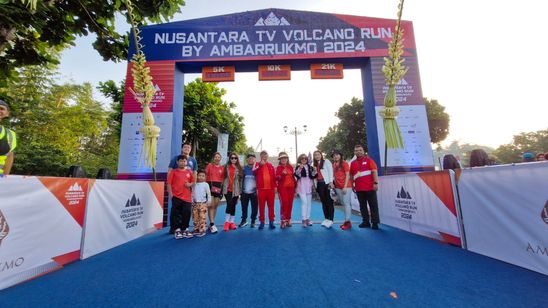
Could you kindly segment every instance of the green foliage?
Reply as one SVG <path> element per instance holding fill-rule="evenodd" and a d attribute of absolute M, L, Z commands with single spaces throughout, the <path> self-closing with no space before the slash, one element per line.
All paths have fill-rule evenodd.
<path fill-rule="evenodd" d="M 335 115 L 340 119 L 339 124 L 329 128 L 326 136 L 322 137 L 318 145 L 318 149 L 327 154 L 335 148 L 343 152 L 345 158 L 352 157 L 354 145 L 359 144 L 367 146 L 366 126 L 363 101 L 356 98 L 352 98 L 351 103 L 347 103 L 342 106 Z M 445 139 L 449 131 L 449 115 L 444 111 L 445 107 L 439 104 L 437 100 L 430 100 L 424 98 L 428 118 L 428 122 L 430 129 L 430 133 L 433 143 L 438 143 Z"/>
<path fill-rule="evenodd" d="M 548 152 L 548 129 L 545 130 L 541 130 L 534 132 L 530 132 L 526 133 L 524 132 L 514 136 L 512 143 L 499 146 L 494 152 L 500 163 L 512 163 L 521 162 L 523 153 L 528 152 L 535 154 Z"/>
<path fill-rule="evenodd" d="M 116 168 L 118 148 L 117 136 L 109 126 L 109 118 L 112 114 L 105 110 L 99 102 L 92 98 L 92 86 L 87 83 L 81 85 L 77 84 L 58 84 L 55 79 L 55 68 L 40 66 L 29 66 L 18 70 L 19 79 L 10 80 L 6 88 L 0 88 L 0 96 L 8 102 L 12 108 L 11 116 L 7 125 L 15 130 L 18 135 L 18 147 L 16 151 L 13 173 L 17 174 L 36 175 L 65 176 L 70 165 L 83 165 L 89 175 L 94 176 L 99 168 L 105 167 L 114 172 Z"/>
<path fill-rule="evenodd" d="M 449 129 L 450 117 L 445 111 L 445 107 L 440 104 L 437 100 L 433 99 L 423 98 L 426 108 L 430 135 L 432 143 L 438 144 L 445 139 L 449 133 Z"/>
<path fill-rule="evenodd" d="M 85 36 L 92 32 L 98 36 L 92 45 L 106 61 L 118 61 L 126 59 L 129 44 L 128 33 L 119 33 L 115 28 L 115 18 L 118 13 L 126 15 L 127 11 L 125 1 L 121 0 L 100 1 L 92 0 L 64 1 L 39 1 L 3 0 L 0 6 L 0 86 L 4 86 L 9 78 L 15 77 L 15 68 L 28 65 L 51 64 L 58 64 L 58 59 L 51 55 L 73 44 L 78 36 Z M 156 23 L 169 20 L 186 3 L 182 0 L 134 0 L 135 16 L 139 24 Z"/>
<path fill-rule="evenodd" d="M 355 145 L 358 144 L 367 145 L 367 137 L 365 131 L 366 127 L 363 101 L 354 97 L 351 102 L 343 105 L 339 109 L 335 114 L 340 120 L 339 124 L 329 128 L 327 135 L 319 139 L 318 149 L 325 153 L 330 153 L 332 150 L 337 149 L 343 153 L 345 159 L 353 156 L 353 150 Z"/>
<path fill-rule="evenodd" d="M 225 90 L 218 87 L 216 83 L 205 83 L 199 78 L 185 86 L 184 99 L 183 142 L 193 144 L 193 147 L 196 151 L 196 158 L 202 168 L 210 161 L 213 154 L 217 148 L 217 133 L 225 133 L 229 134 L 229 151 L 233 151 L 241 154 L 246 154 L 248 149 L 244 132 L 244 118 L 238 114 L 232 111 L 237 105 L 222 100 Z"/>
<path fill-rule="evenodd" d="M 123 114 L 123 105 L 125 90 L 125 80 L 123 80 L 117 85 L 113 80 L 109 80 L 105 82 L 99 82 L 99 86 L 97 88 L 105 97 L 110 98 L 112 102 L 110 107 L 112 112 L 110 113 L 108 123 L 109 121 L 109 126 L 113 131 L 114 137 L 118 137 L 116 138 L 118 144 L 121 133 L 121 126 Z"/>

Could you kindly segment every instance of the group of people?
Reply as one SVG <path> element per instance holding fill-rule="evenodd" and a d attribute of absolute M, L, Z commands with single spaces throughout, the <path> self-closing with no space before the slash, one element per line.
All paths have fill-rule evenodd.
<path fill-rule="evenodd" d="M 311 163 L 307 155 L 301 154 L 293 167 L 286 152 L 279 152 L 276 168 L 269 161 L 269 154 L 262 150 L 258 162 L 254 153 L 247 154 L 244 167 L 236 153 L 229 153 L 227 164 L 221 165 L 222 153 L 215 153 L 206 168 L 198 170 L 196 160 L 190 156 L 191 146 L 185 143 L 180 154 L 170 162 L 167 181 L 168 193 L 172 203 L 170 218 L 170 232 L 178 239 L 204 236 L 207 230 L 213 234 L 219 232 L 214 220 L 221 198 L 226 198 L 225 222 L 222 229 L 226 232 L 248 226 L 248 210 L 251 203 L 250 228 L 256 228 L 258 219 L 258 229 L 262 231 L 267 225 L 266 217 L 268 214 L 268 229 L 276 229 L 274 204 L 276 191 L 280 202 L 280 228 L 292 228 L 292 212 L 295 193 L 301 201 L 301 211 L 302 227 L 306 228 L 314 225 L 310 218 L 313 189 L 318 193 L 322 206 L 324 219 L 321 225 L 326 228 L 331 228 L 334 223 L 334 198 L 338 198 L 344 207 L 345 222 L 339 227 L 343 230 L 352 229 L 351 216 L 351 192 L 355 192 L 359 202 L 363 221 L 358 227 L 378 229 L 380 223 L 377 198 L 378 181 L 377 164 L 366 154 L 363 146 L 356 145 L 354 151 L 356 158 L 350 164 L 344 160 L 341 152 L 336 150 L 331 153 L 331 160 L 324 158 L 322 152 L 315 150 Z M 236 206 L 240 200 L 242 215 L 240 223 L 236 227 L 235 218 Z M 193 232 L 189 230 L 191 216 L 194 224 Z"/>

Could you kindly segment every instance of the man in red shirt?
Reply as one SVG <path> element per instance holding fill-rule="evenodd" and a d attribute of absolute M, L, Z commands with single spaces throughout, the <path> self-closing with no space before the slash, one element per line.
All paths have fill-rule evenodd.
<path fill-rule="evenodd" d="M 354 152 L 357 158 L 350 164 L 350 176 L 353 181 L 353 190 L 356 192 L 360 206 L 360 210 L 363 222 L 358 226 L 361 228 L 370 228 L 377 230 L 380 222 L 377 197 L 376 192 L 378 189 L 378 170 L 376 163 L 366 154 L 362 145 L 355 145 Z M 371 214 L 369 216 L 368 203 Z"/>
<path fill-rule="evenodd" d="M 168 175 L 167 184 L 168 194 L 171 199 L 172 197 L 172 211 L 174 220 L 171 223 L 175 232 L 175 239 L 188 238 L 193 237 L 192 233 L 188 231 L 189 224 L 191 216 L 192 200 L 192 195 L 191 188 L 194 182 L 193 172 L 186 167 L 188 158 L 184 155 L 179 155 L 177 158 L 177 162 L 178 168 L 171 171 Z"/>
<path fill-rule="evenodd" d="M 268 154 L 265 150 L 260 153 L 261 160 L 253 171 L 256 179 L 257 193 L 259 208 L 259 220 L 260 222 L 259 229 L 264 229 L 265 223 L 265 203 L 269 204 L 268 205 L 269 229 L 275 229 L 274 222 L 275 217 L 274 210 L 274 205 L 276 182 L 275 174 L 273 165 L 268 162 Z"/>

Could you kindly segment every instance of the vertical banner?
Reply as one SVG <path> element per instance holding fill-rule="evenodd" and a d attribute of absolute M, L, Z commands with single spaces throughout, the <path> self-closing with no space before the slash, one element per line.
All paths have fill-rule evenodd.
<path fill-rule="evenodd" d="M 380 177 L 378 196 L 379 200 L 379 210 L 382 223 L 410 232 L 443 241 L 458 246 L 462 246 L 460 225 L 457 204 L 455 197 L 454 173 L 447 171 L 427 172 L 415 174 L 404 174 Z"/>
<path fill-rule="evenodd" d="M 65 264 L 79 259 L 88 184 L 88 179 L 36 177 L 10 177 L 0 179 L 2 190 L 0 197 L 0 290 L 18 283 L 23 282 L 61 268 Z"/>
<path fill-rule="evenodd" d="M 404 142 L 404 149 L 388 149 L 388 173 L 427 171 L 434 171 L 434 164 L 427 115 L 422 96 L 417 57 L 405 57 L 405 64 L 409 69 L 407 73 L 396 86 L 397 98 L 397 105 L 400 109 L 400 113 L 397 118 L 397 122 L 400 128 Z M 385 77 L 381 70 L 384 63 L 383 58 L 371 58 L 372 87 L 374 103 L 367 107 L 375 109 L 376 126 L 368 127 L 368 135 L 378 135 L 378 143 L 374 146 L 369 146 L 370 154 L 380 163 L 379 167 L 385 167 L 384 157 L 385 141 L 383 120 L 379 113 L 383 106 L 384 97 L 388 89 L 385 83 Z M 378 149 L 378 153 L 371 153 L 372 149 Z"/>
<path fill-rule="evenodd" d="M 88 204 L 85 219 L 85 229 L 83 238 L 81 258 L 84 259 L 135 239 L 161 228 L 163 224 L 163 208 L 164 182 L 96 180 L 91 180 Z"/>
<path fill-rule="evenodd" d="M 226 134 L 222 133 L 218 135 L 217 152 L 221 153 L 222 157 L 221 159 L 221 163 L 222 165 L 226 164 L 226 163 L 228 159 L 228 148 L 229 134 Z"/>
<path fill-rule="evenodd" d="M 476 168 L 463 170 L 458 183 L 459 193 L 468 250 L 548 275 L 548 163 L 544 162 Z"/>
<path fill-rule="evenodd" d="M 157 165 L 156 172 L 163 173 L 167 172 L 171 152 L 173 121 L 174 78 L 175 70 L 175 64 L 170 61 L 151 61 L 146 64 L 150 69 L 156 91 L 151 104 L 151 110 L 154 116 L 156 125 L 160 127 L 161 131 L 157 146 Z M 153 173 L 150 168 L 144 167 L 144 163 L 139 163 L 143 141 L 143 137 L 139 130 L 142 125 L 142 109 L 140 103 L 136 101 L 129 89 L 133 84 L 133 78 L 131 72 L 133 64 L 129 61 L 126 76 L 126 85 L 124 100 L 118 169 L 118 177 L 126 178 L 133 175 L 139 175 Z"/>

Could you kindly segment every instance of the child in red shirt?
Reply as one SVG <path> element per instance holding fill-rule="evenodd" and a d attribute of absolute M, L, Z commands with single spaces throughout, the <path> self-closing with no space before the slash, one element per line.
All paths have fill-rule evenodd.
<path fill-rule="evenodd" d="M 174 221 L 171 222 L 175 231 L 175 239 L 187 238 L 191 238 L 193 237 L 192 233 L 188 231 L 189 224 L 191 216 L 192 202 L 192 195 L 191 188 L 194 181 L 194 177 L 192 171 L 186 168 L 188 158 L 184 155 L 179 155 L 177 158 L 177 162 L 178 168 L 173 170 L 168 175 L 167 184 L 168 194 L 171 199 L 172 197 L 172 209 Z"/>

